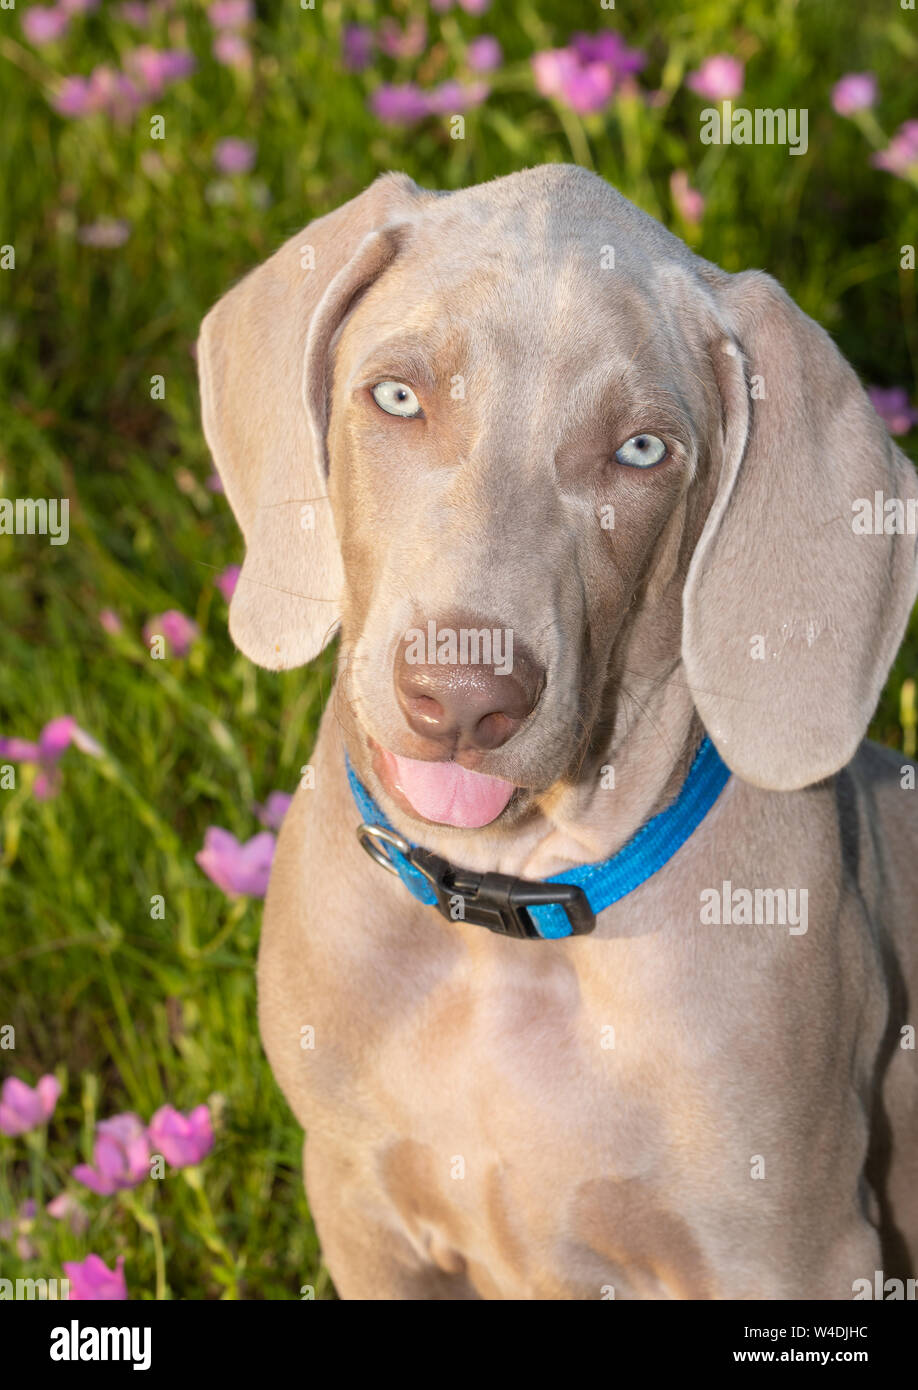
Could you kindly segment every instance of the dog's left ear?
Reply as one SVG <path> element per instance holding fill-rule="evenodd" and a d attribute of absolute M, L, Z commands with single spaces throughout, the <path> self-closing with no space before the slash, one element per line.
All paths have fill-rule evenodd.
<path fill-rule="evenodd" d="M 749 272 L 717 280 L 715 294 L 724 329 L 710 347 L 722 400 L 722 428 L 714 451 L 722 456 L 719 487 L 689 569 L 683 600 L 683 659 L 695 705 L 725 761 L 736 774 L 755 785 L 784 791 L 799 788 L 835 773 L 851 759 L 865 732 L 904 633 L 918 587 L 918 478 L 910 461 L 893 443 L 853 372 L 827 335 L 765 273 Z"/>

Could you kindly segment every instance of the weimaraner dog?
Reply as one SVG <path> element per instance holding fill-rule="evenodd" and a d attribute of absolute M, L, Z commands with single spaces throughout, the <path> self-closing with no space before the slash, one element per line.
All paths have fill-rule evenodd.
<path fill-rule="evenodd" d="M 311 761 L 281 831 L 266 905 L 259 971 L 261 1033 L 276 1077 L 306 1134 L 306 1186 L 329 1270 L 342 1297 L 356 1299 L 850 1299 L 908 1292 L 918 1252 L 918 927 L 918 790 L 906 759 L 862 740 L 915 602 L 918 481 L 829 337 L 763 272 L 729 274 L 703 260 L 596 176 L 574 166 L 544 166 L 445 195 L 393 174 L 309 226 L 222 298 L 204 321 L 199 350 L 205 432 L 247 545 L 229 624 L 239 649 L 271 670 L 304 665 L 341 629 L 340 670 Z"/>

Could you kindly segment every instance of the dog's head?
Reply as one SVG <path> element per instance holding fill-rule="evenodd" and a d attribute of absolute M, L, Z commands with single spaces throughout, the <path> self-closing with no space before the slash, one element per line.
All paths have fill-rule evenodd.
<path fill-rule="evenodd" d="M 679 680 L 729 767 L 753 784 L 786 790 L 809 784 L 843 767 L 863 736 L 916 595 L 916 540 L 906 527 L 858 527 L 859 499 L 918 500 L 916 477 L 828 336 L 764 273 L 727 274 L 701 259 L 597 177 L 574 166 L 546 166 L 445 196 L 422 191 L 404 176 L 385 176 L 346 206 L 310 225 L 222 299 L 204 321 L 199 350 L 205 433 L 246 540 L 246 558 L 229 613 L 233 639 L 254 661 L 277 670 L 314 658 L 340 624 L 343 636 L 339 710 L 353 762 L 394 817 L 467 827 L 517 820 L 559 785 L 586 774 L 626 737 L 654 689 Z"/>

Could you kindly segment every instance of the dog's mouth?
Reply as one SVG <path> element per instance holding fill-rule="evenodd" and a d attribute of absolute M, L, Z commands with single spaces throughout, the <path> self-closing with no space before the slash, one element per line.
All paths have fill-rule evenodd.
<path fill-rule="evenodd" d="M 517 788 L 512 782 L 468 769 L 453 761 L 429 761 L 406 758 L 374 745 L 373 768 L 386 791 L 407 813 L 430 823 L 469 829 L 480 828 L 492 822 L 504 811 Z"/>

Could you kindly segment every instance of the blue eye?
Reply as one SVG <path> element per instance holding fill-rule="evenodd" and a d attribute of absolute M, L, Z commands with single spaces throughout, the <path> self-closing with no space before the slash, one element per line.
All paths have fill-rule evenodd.
<path fill-rule="evenodd" d="M 667 445 L 657 437 L 650 434 L 639 434 L 628 439 L 615 453 L 616 460 L 623 465 L 639 468 L 650 468 L 661 462 L 667 453 Z"/>
<path fill-rule="evenodd" d="M 386 413 L 404 418 L 413 418 L 421 415 L 421 408 L 417 396 L 411 388 L 403 383 L 389 380 L 375 384 L 371 393 L 378 406 Z"/>

